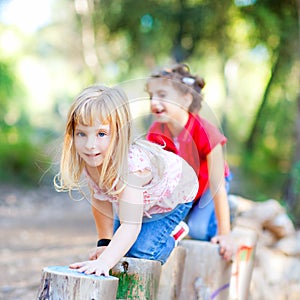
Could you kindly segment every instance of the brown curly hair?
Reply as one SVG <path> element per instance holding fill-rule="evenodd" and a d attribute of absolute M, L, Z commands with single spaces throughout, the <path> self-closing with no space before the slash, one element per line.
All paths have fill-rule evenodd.
<path fill-rule="evenodd" d="M 205 82 L 203 78 L 202 78 L 197 75 L 192 75 L 190 72 L 190 67 L 186 64 L 179 64 L 170 69 L 163 69 L 157 73 L 152 74 L 150 78 L 162 78 L 171 80 L 172 85 L 183 94 L 191 93 L 193 97 L 193 101 L 189 107 L 189 111 L 193 113 L 198 113 L 201 108 L 201 104 L 203 100 L 202 90 L 205 86 Z"/>

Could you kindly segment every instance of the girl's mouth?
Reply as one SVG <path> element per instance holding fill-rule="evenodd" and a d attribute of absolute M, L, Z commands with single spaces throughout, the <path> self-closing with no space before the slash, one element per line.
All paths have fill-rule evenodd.
<path fill-rule="evenodd" d="M 154 114 L 159 115 L 165 112 L 164 111 L 163 109 L 155 109 L 153 110 L 152 110 Z"/>
<path fill-rule="evenodd" d="M 86 156 L 91 157 L 96 157 L 100 155 L 102 153 L 97 153 L 95 154 L 86 154 Z"/>

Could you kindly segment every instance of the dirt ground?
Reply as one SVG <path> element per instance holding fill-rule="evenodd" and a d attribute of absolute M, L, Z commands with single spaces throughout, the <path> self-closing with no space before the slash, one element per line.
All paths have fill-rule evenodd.
<path fill-rule="evenodd" d="M 41 187 L 37 189 L 26 189 L 8 185 L 0 184 L 0 270 L 0 299 L 7 300 L 32 300 L 37 299 L 37 294 L 41 279 L 42 269 L 47 266 L 64 265 L 80 260 L 87 259 L 89 251 L 96 243 L 96 232 L 92 217 L 90 204 L 87 200 L 77 201 L 71 200 L 67 193 L 57 193 L 53 187 Z"/>

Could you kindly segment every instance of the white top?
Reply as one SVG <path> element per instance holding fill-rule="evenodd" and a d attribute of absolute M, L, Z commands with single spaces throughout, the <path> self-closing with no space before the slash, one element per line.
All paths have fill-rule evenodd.
<path fill-rule="evenodd" d="M 152 162 L 150 158 L 155 159 L 152 154 L 137 145 L 132 145 L 129 150 L 128 163 L 129 173 L 142 172 L 145 170 L 151 171 L 152 179 L 149 183 L 142 187 L 144 198 L 144 216 L 149 216 L 153 214 L 168 212 L 175 208 L 178 204 L 190 202 L 194 200 L 198 189 L 198 180 L 193 168 L 179 156 L 171 152 L 165 150 L 161 150 L 161 159 L 165 165 L 163 169 L 163 173 L 160 177 L 158 170 Z M 99 188 L 86 171 L 85 172 L 86 176 L 90 185 L 94 192 L 94 198 L 101 201 L 109 201 L 113 203 L 116 209 L 118 209 L 118 196 L 113 196 L 107 195 L 104 191 Z"/>

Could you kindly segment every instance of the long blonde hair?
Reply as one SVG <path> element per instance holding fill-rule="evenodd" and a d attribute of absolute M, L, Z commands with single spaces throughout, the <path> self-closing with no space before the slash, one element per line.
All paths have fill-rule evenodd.
<path fill-rule="evenodd" d="M 94 85 L 83 90 L 75 99 L 69 110 L 66 125 L 59 173 L 54 177 L 54 184 L 57 191 L 70 191 L 74 189 L 80 189 L 80 179 L 85 166 L 84 162 L 79 156 L 76 151 L 74 143 L 74 132 L 77 125 L 80 124 L 91 127 L 95 120 L 100 120 L 102 124 L 109 124 L 111 133 L 111 142 L 106 153 L 99 176 L 98 186 L 110 195 L 118 194 L 125 187 L 125 181 L 120 185 L 120 178 L 125 174 L 127 174 L 129 145 L 131 144 L 132 134 L 132 120 L 127 97 L 123 91 L 116 87 L 111 88 L 100 85 Z"/>

